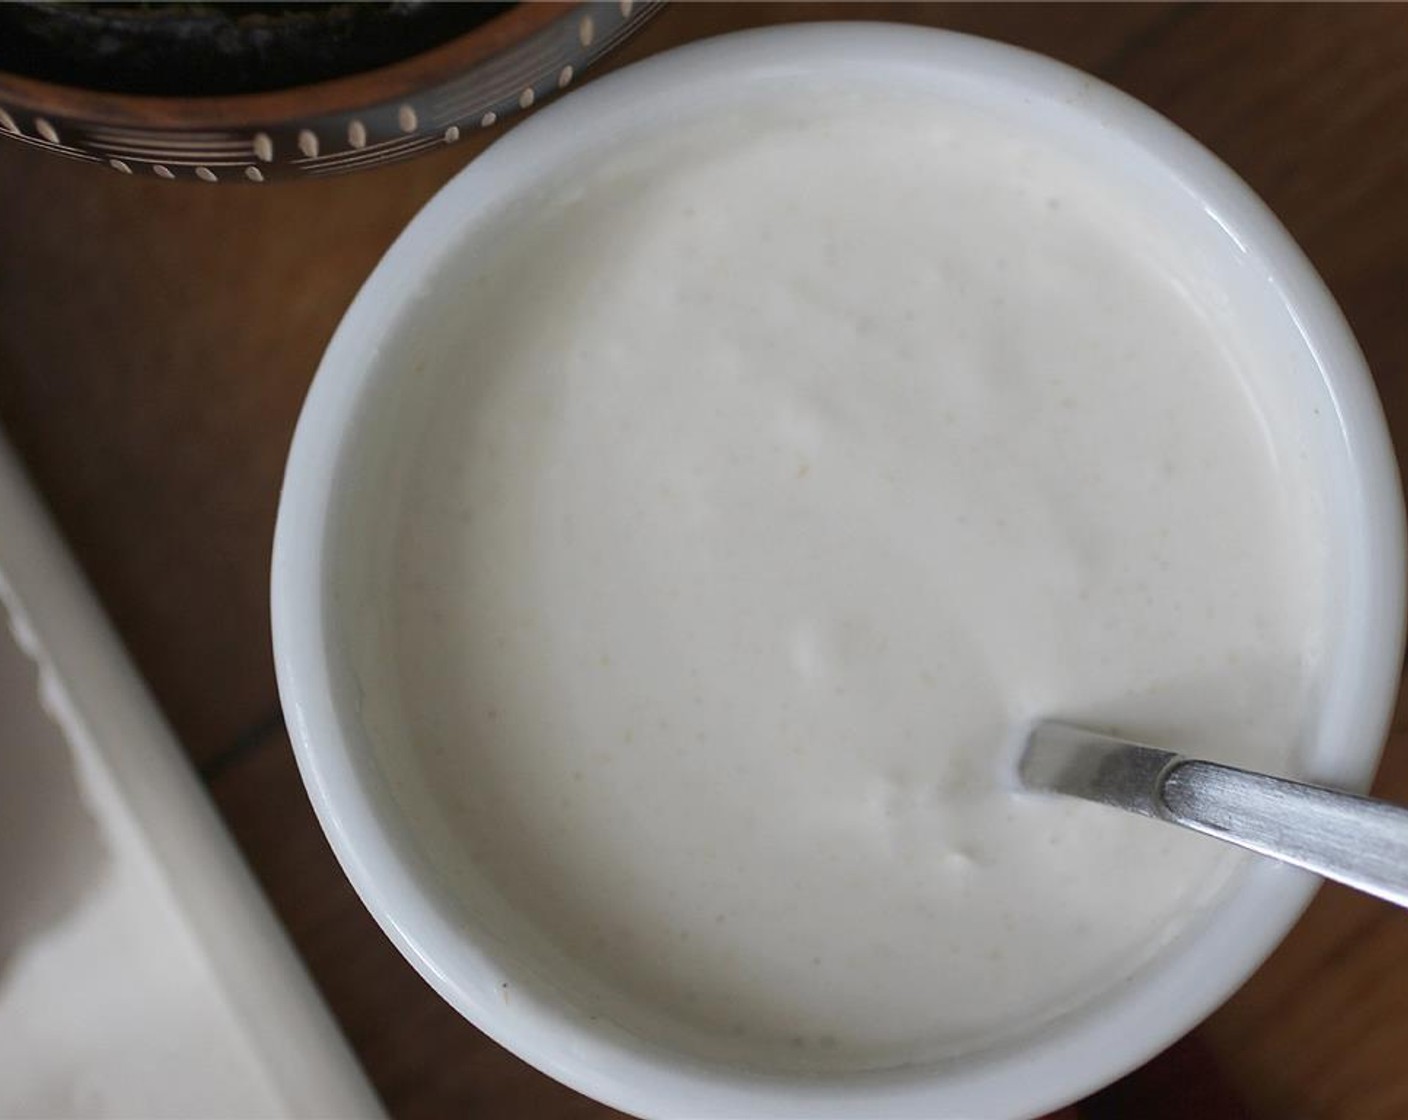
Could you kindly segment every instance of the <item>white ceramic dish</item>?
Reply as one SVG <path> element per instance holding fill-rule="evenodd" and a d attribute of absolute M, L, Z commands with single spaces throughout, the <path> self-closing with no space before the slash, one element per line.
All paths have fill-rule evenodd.
<path fill-rule="evenodd" d="M 1342 316 L 1307 261 L 1264 205 L 1214 157 L 1155 113 L 1081 73 L 1014 48 L 952 34 L 880 25 L 822 25 L 752 32 L 694 45 L 629 68 L 573 94 L 512 132 L 442 190 L 393 246 L 346 314 L 310 392 L 291 452 L 276 537 L 272 599 L 280 687 L 308 791 L 344 868 L 371 912 L 429 983 L 488 1034 L 545 1072 L 595 1098 L 642 1116 L 942 1118 L 1033 1115 L 1076 1099 L 1134 1067 L 1181 1035 L 1235 990 L 1289 929 L 1315 890 L 1312 878 L 1268 863 L 1252 866 L 1189 931 L 1133 977 L 1094 998 L 1089 1006 L 1006 1045 L 939 1065 L 829 1078 L 773 1077 L 707 1065 L 597 1020 L 554 983 L 550 966 L 455 913 L 398 822 L 359 718 L 357 679 L 328 591 L 339 562 L 337 507 L 361 477 L 366 405 L 406 366 L 416 335 L 436 328 L 421 311 L 438 279 L 464 269 L 501 208 L 632 131 L 760 101 L 784 86 L 821 79 L 941 93 L 1036 121 L 1085 155 L 1133 178 L 1185 225 L 1232 300 L 1277 325 L 1287 369 L 1324 473 L 1337 554 L 1332 564 L 1337 619 L 1315 743 L 1299 769 L 1317 779 L 1362 788 L 1371 778 L 1396 693 L 1403 636 L 1403 512 L 1396 468 L 1372 382 Z"/>
<path fill-rule="evenodd" d="M 381 1108 L 275 918 L 0 436 L 0 614 L 10 625 L 0 628 L 0 1099 L 2 1116 L 175 1117 L 377 1117 Z"/>

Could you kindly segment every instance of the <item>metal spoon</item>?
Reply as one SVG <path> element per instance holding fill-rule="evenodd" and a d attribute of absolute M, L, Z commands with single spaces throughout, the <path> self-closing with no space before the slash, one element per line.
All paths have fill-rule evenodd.
<path fill-rule="evenodd" d="M 1057 722 L 1040 722 L 1031 732 L 1017 770 L 1024 787 L 1094 801 L 1192 829 L 1313 872 L 1408 908 L 1408 808 L 1336 790 L 1292 781 L 1199 760 Z"/>

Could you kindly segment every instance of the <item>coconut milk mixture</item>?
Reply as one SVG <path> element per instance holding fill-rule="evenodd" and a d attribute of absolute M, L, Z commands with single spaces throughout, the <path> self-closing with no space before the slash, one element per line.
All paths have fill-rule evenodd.
<path fill-rule="evenodd" d="M 943 105 L 861 101 L 838 94 L 639 143 L 536 200 L 482 276 L 464 287 L 450 355 L 421 376 L 438 379 L 404 490 L 392 576 L 393 645 L 410 748 L 385 759 L 434 860 L 452 883 L 486 880 L 604 993 L 599 1013 L 685 1040 L 700 1054 L 767 1067 L 835 1069 L 888 1065 L 970 1050 L 1077 1004 L 1167 943 L 1238 865 L 1215 843 L 1109 810 L 1014 790 L 1013 759 L 1028 720 L 1063 715 L 1259 768 L 1285 768 L 1311 714 L 1323 609 L 1312 486 L 1268 428 L 1256 339 L 1228 342 L 1236 320 L 1206 300 L 1178 237 L 1126 190 L 1024 130 Z"/>

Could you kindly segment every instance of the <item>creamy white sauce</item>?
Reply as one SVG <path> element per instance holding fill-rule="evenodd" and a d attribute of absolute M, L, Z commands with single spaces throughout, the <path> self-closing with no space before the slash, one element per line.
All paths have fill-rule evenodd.
<path fill-rule="evenodd" d="M 1109 810 L 1014 791 L 1012 757 L 1027 720 L 1058 714 L 1267 769 L 1285 768 L 1311 714 L 1323 605 L 1312 487 L 1267 427 L 1269 378 L 1249 329 L 1215 301 L 1178 235 L 1123 188 L 1024 130 L 941 104 L 861 103 L 837 96 L 718 121 L 636 146 L 536 201 L 478 280 L 463 287 L 447 353 L 418 375 L 434 386 L 405 482 L 390 599 L 406 741 L 384 759 L 425 847 L 450 882 L 489 880 L 536 931 L 613 995 L 594 1010 L 715 1057 L 776 1069 L 881 1066 L 969 1050 L 1073 1006 L 1136 967 L 1178 932 L 1236 864 L 1217 844 Z"/>

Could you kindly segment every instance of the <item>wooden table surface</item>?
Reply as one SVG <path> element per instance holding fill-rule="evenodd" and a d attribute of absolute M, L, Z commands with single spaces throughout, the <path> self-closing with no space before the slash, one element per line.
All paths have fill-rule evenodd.
<path fill-rule="evenodd" d="M 399 1117 L 585 1118 L 615 1115 L 530 1070 L 457 1017 L 402 961 L 347 888 L 304 799 L 277 704 L 267 617 L 267 570 L 280 473 L 297 411 L 326 340 L 363 278 L 414 211 L 490 137 L 477 136 L 414 162 L 338 180 L 260 188 L 177 184 L 119 176 L 0 142 L 0 418 L 392 1114 Z M 697 4 L 671 8 L 620 56 L 621 61 L 732 27 L 814 18 L 887 18 L 961 29 L 1020 44 L 1078 65 L 1153 105 L 1219 154 L 1268 201 L 1312 259 L 1343 306 L 1373 368 L 1399 448 L 1408 443 L 1408 6 Z M 1083 1106 L 1088 1117 L 1297 1117 L 1402 1120 L 1408 1107 L 1408 915 L 1328 887 L 1280 950 L 1246 987 L 1181 1045 Z M 1376 789 L 1408 802 L 1408 744 L 1400 714 Z"/>

